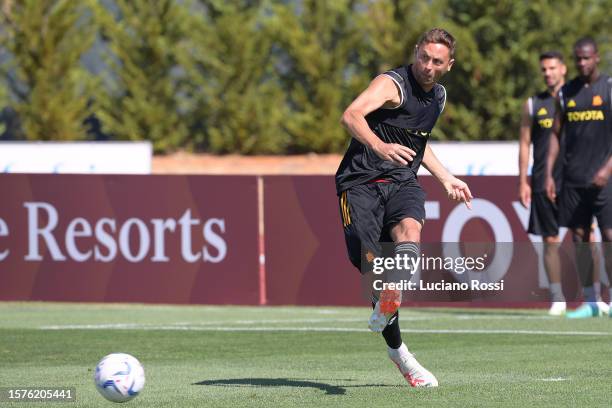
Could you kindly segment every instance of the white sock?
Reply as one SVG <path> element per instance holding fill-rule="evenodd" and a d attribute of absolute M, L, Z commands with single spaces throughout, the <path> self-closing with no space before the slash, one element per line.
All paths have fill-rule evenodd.
<path fill-rule="evenodd" d="M 596 301 L 600 301 L 602 300 L 601 293 L 601 283 L 599 282 L 594 282 L 593 285 Z"/>
<path fill-rule="evenodd" d="M 397 358 L 401 355 L 409 352 L 405 343 L 402 343 L 400 347 L 398 349 L 394 349 L 390 347 L 388 347 L 389 356 L 392 358 Z"/>
<path fill-rule="evenodd" d="M 550 283 L 549 288 L 551 299 L 554 302 L 565 302 L 565 300 L 562 289 L 561 284 L 562 283 Z"/>

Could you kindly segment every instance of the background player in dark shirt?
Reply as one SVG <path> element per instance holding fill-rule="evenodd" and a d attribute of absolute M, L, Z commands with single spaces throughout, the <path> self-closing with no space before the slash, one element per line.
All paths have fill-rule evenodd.
<path fill-rule="evenodd" d="M 592 220 L 595 215 L 601 232 L 607 273 L 610 279 L 612 272 L 612 254 L 610 250 L 612 239 L 612 184 L 609 177 L 612 172 L 612 79 L 598 70 L 599 57 L 595 41 L 590 38 L 584 38 L 577 41 L 574 46 L 574 57 L 578 76 L 562 87 L 559 93 L 559 99 L 552 132 L 547 163 L 546 187 L 548 196 L 551 200 L 556 200 L 556 185 L 553 175 L 553 165 L 559 151 L 559 138 L 562 128 L 565 134 L 565 146 L 562 188 L 559 203 L 559 224 L 571 228 L 576 250 L 577 269 L 583 286 L 586 303 L 575 311 L 566 315 L 570 318 L 597 316 L 605 312 L 596 303 L 592 277 L 593 253 L 588 244 Z"/>
<path fill-rule="evenodd" d="M 450 174 L 438 160 L 427 143 L 431 131 L 445 104 L 446 92 L 436 81 L 452 68 L 455 39 L 443 29 L 433 29 L 423 35 L 415 46 L 415 63 L 397 68 L 380 75 L 353 101 L 343 114 L 342 123 L 353 137 L 336 174 L 336 184 L 340 202 L 342 219 L 349 257 L 354 265 L 361 270 L 361 265 L 376 256 L 381 256 L 381 242 L 394 242 L 396 254 L 418 257 L 421 230 L 425 217 L 424 203 L 425 195 L 418 182 L 416 174 L 421 163 L 440 181 L 451 199 L 465 202 L 469 207 L 472 196 L 467 185 Z M 370 321 L 370 329 L 382 332 L 388 347 L 389 356 L 412 386 L 438 386 L 437 379 L 419 364 L 401 340 L 397 310 L 400 302 L 387 302 L 395 306 L 395 310 L 386 308 L 382 291 L 380 301 L 376 301 Z"/>
<path fill-rule="evenodd" d="M 519 196 L 521 204 L 526 208 L 530 208 L 530 214 L 528 230 L 530 234 L 541 235 L 544 242 L 544 264 L 548 278 L 552 304 L 548 314 L 555 315 L 561 315 L 565 313 L 566 305 L 561 285 L 560 260 L 558 249 L 559 239 L 559 231 L 556 204 L 547 198 L 545 187 L 546 163 L 551 132 L 555 111 L 557 93 L 564 83 L 564 79 L 567 69 L 564 63 L 562 53 L 551 51 L 540 55 L 539 59 L 541 71 L 547 90 L 527 99 L 523 107 L 520 131 L 519 160 Z M 533 145 L 533 162 L 531 182 L 529 182 L 527 175 L 531 142 Z M 559 188 L 560 174 L 561 167 L 557 161 L 554 176 Z"/>

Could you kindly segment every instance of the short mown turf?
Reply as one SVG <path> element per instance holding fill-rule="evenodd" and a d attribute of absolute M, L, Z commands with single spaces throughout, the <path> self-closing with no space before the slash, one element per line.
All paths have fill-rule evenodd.
<path fill-rule="evenodd" d="M 35 303 L 0 303 L 0 387 L 76 387 L 76 403 L 52 405 L 76 407 L 104 407 L 113 406 L 97 393 L 93 384 L 93 371 L 98 359 L 111 352 L 127 352 L 137 357 L 145 366 L 146 384 L 142 394 L 124 406 L 155 407 L 420 407 L 484 407 L 497 406 L 520 407 L 612 407 L 612 318 L 598 318 L 576 321 L 547 317 L 544 311 L 461 309 L 402 309 L 400 319 L 404 340 L 420 361 L 437 376 L 441 386 L 436 389 L 411 389 L 387 357 L 383 338 L 366 330 L 368 308 L 168 306 L 144 305 Z M 0 406 L 39 407 L 48 404 L 0 402 Z"/>

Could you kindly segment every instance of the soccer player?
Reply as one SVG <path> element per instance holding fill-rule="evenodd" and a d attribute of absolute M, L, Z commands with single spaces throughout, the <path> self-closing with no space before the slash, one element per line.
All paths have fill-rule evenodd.
<path fill-rule="evenodd" d="M 559 137 L 563 129 L 565 133 L 565 145 L 563 179 L 559 202 L 559 225 L 570 227 L 576 249 L 576 264 L 581 281 L 586 302 L 575 311 L 567 313 L 567 318 L 578 318 L 602 315 L 605 311 L 596 302 L 592 278 L 593 252 L 588 244 L 593 216 L 597 218 L 603 242 L 604 256 L 608 278 L 612 277 L 612 255 L 610 248 L 612 237 L 612 183 L 609 178 L 612 171 L 612 79 L 598 70 L 599 57 L 596 42 L 590 38 L 582 38 L 575 43 L 573 53 L 578 76 L 561 88 L 553 126 L 546 169 L 546 188 L 548 197 L 554 201 L 556 197 L 556 185 L 553 175 L 553 166 L 559 151 Z"/>
<path fill-rule="evenodd" d="M 561 54 L 555 51 L 550 51 L 540 55 L 539 60 L 541 71 L 547 90 L 531 97 L 526 100 L 523 107 L 520 130 L 519 155 L 519 198 L 522 205 L 527 209 L 531 204 L 528 233 L 542 236 L 544 243 L 544 264 L 548 277 L 552 303 L 548 314 L 556 316 L 563 315 L 566 310 L 566 304 L 561 285 L 561 281 L 559 249 L 559 230 L 557 220 L 557 211 L 556 204 L 547 199 L 545 187 L 546 165 L 550 135 L 554 117 L 557 94 L 564 82 L 564 78 L 567 70 Z M 533 163 L 531 181 L 530 185 L 527 174 L 530 146 L 533 142 Z M 560 161 L 557 161 L 553 173 L 557 188 L 560 187 Z"/>
<path fill-rule="evenodd" d="M 418 257 L 421 231 L 425 218 L 424 200 L 425 194 L 417 180 L 418 167 L 422 164 L 440 181 L 450 199 L 464 202 L 470 208 L 472 196 L 467 184 L 451 175 L 438 160 L 427 142 L 433 127 L 445 107 L 446 89 L 436 82 L 452 68 L 454 62 L 455 38 L 445 30 L 437 28 L 422 34 L 415 47 L 413 64 L 398 67 L 377 76 L 369 85 L 348 107 L 343 114 L 342 123 L 353 137 L 336 174 L 336 184 L 348 253 L 351 262 L 362 272 L 361 263 L 371 261 L 372 256 L 381 256 L 382 242 L 394 242 L 396 255 Z M 439 384 L 434 375 L 420 365 L 402 341 L 399 325 L 398 310 L 400 300 L 384 301 L 385 291 L 374 301 L 374 310 L 370 319 L 370 330 L 381 332 L 388 346 L 388 355 L 412 387 L 434 387 Z"/>

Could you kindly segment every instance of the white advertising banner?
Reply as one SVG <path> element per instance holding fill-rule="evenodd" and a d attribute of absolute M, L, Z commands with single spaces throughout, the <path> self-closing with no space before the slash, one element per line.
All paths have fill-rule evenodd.
<path fill-rule="evenodd" d="M 150 142 L 114 142 L 0 142 L 0 173 L 71 173 L 94 174 L 151 174 L 152 146 Z"/>
<path fill-rule="evenodd" d="M 435 154 L 441 162 L 452 174 L 465 176 L 470 175 L 476 176 L 483 175 L 495 175 L 518 176 L 518 161 L 519 145 L 517 140 L 510 142 L 431 142 L 431 146 Z M 427 170 L 421 167 L 418 174 L 429 174 Z M 531 169 L 531 159 L 529 169 Z"/>

